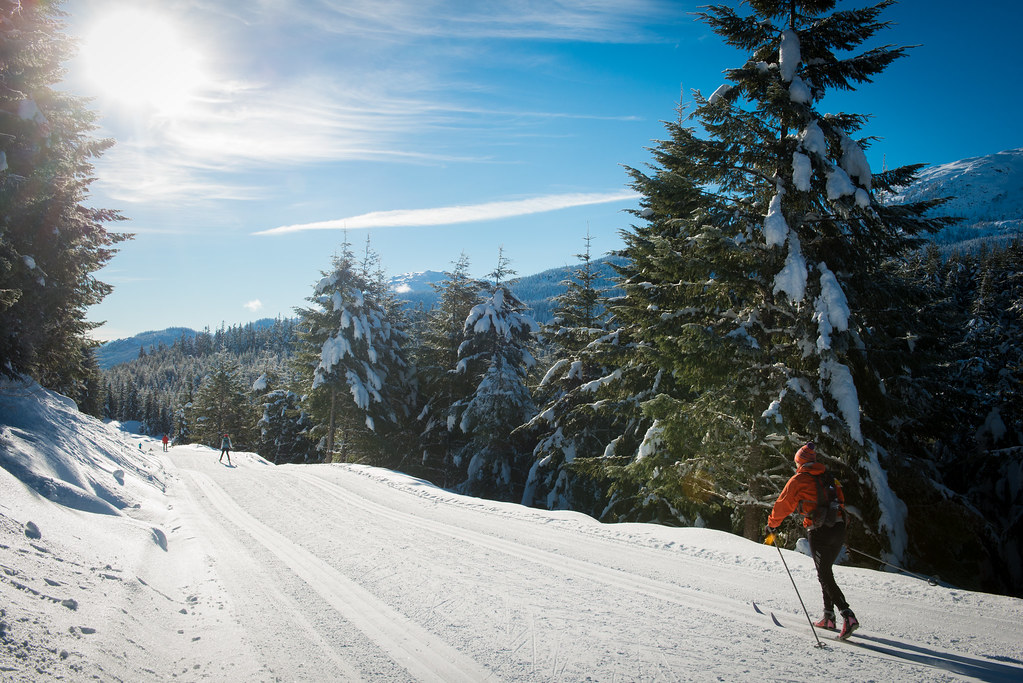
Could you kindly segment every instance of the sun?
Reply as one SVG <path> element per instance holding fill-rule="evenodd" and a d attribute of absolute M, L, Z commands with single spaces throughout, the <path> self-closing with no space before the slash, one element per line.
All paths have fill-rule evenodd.
<path fill-rule="evenodd" d="M 175 116 L 187 110 L 202 90 L 207 79 L 199 52 L 183 30 L 170 17 L 155 10 L 126 8 L 112 11 L 96 21 L 86 35 L 81 46 L 81 53 L 88 77 L 104 95 L 125 107 L 143 109 L 165 116 Z"/>

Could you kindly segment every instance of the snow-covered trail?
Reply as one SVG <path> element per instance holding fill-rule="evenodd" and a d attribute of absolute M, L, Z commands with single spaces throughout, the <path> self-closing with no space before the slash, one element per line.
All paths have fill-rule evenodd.
<path fill-rule="evenodd" d="M 176 447 L 166 456 L 167 492 L 177 519 L 167 538 L 170 556 L 179 540 L 200 543 L 219 579 L 224 610 L 217 612 L 195 604 L 196 619 L 219 618 L 218 630 L 235 637 L 235 650 L 199 667 L 208 674 L 262 680 L 458 681 L 546 681 L 805 680 L 819 676 L 873 680 L 1020 680 L 1023 676 L 1020 601 L 929 586 L 912 578 L 839 567 L 838 578 L 865 625 L 852 644 L 827 640 L 827 649 L 817 650 L 776 550 L 717 532 L 638 525 L 602 525 L 575 513 L 549 513 L 454 495 L 403 475 L 357 466 L 271 466 L 251 454 L 233 454 L 234 468 L 217 462 L 217 453 L 202 447 Z M 810 610 L 818 610 L 819 596 L 810 559 L 785 551 Z M 786 629 L 752 610 L 754 599 L 766 612 L 775 611 Z"/>
<path fill-rule="evenodd" d="M 864 627 L 848 642 L 817 649 L 776 549 L 716 531 L 638 524 L 604 525 L 577 513 L 553 513 L 461 496 L 394 472 L 357 465 L 273 466 L 252 453 L 232 453 L 233 467 L 217 463 L 217 451 L 201 446 L 177 446 L 164 454 L 158 441 L 83 417 L 69 400 L 25 382 L 0 384 L 0 680 L 27 683 L 48 679 L 120 681 L 609 681 L 777 681 L 782 680 L 1023 681 L 1023 600 L 929 585 L 912 577 L 839 566 L 835 572 Z M 796 582 L 813 614 L 820 610 L 817 582 L 810 558 L 784 550 Z"/>

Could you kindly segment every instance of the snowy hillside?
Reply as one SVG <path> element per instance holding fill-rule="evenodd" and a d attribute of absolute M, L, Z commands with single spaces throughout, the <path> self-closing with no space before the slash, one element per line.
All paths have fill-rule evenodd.
<path fill-rule="evenodd" d="M 990 155 L 965 159 L 924 169 L 917 181 L 895 199 L 893 203 L 951 197 L 949 201 L 940 208 L 939 213 L 963 218 L 963 222 L 940 233 L 937 241 L 944 243 L 955 242 L 992 235 L 1023 234 L 1023 147 Z"/>
<path fill-rule="evenodd" d="M 577 513 L 553 513 L 460 496 L 394 472 L 347 465 L 273 466 L 251 453 L 233 453 L 230 467 L 204 446 L 175 446 L 165 454 L 159 443 L 78 414 L 70 402 L 32 384 L 4 382 L 0 387 L 0 673 L 4 681 L 72 680 L 189 681 L 760 681 L 764 680 L 1023 681 L 1023 600 L 941 587 L 907 576 L 839 566 L 836 574 L 864 626 L 846 644 L 821 633 L 825 648 L 818 649 L 776 549 L 720 532 L 634 524 L 602 525 Z M 784 550 L 796 584 L 814 614 L 820 609 L 810 558 Z"/>
<path fill-rule="evenodd" d="M 421 271 L 401 274 L 393 277 L 388 280 L 388 285 L 391 290 L 397 294 L 401 295 L 410 293 L 427 292 L 433 291 L 431 285 L 443 282 L 446 278 L 446 273 L 439 271 Z"/>

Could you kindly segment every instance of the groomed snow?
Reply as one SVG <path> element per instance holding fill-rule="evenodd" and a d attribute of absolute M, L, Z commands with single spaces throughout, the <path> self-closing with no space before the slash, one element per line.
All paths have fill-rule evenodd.
<path fill-rule="evenodd" d="M 218 452 L 202 446 L 174 446 L 165 454 L 158 439 L 131 434 L 77 414 L 70 402 L 31 384 L 4 383 L 0 385 L 0 670 L 4 681 L 74 680 L 179 681 L 661 681 L 863 680 L 890 681 L 1023 681 L 1023 600 L 938 586 L 904 575 L 840 566 L 835 572 L 864 627 L 846 644 L 821 633 L 827 648 L 818 650 L 776 549 L 725 533 L 637 524 L 604 525 L 577 513 L 544 511 L 460 496 L 398 473 L 357 465 L 273 466 L 252 453 L 232 453 L 233 467 L 218 463 Z M 813 615 L 821 609 L 811 560 L 795 551 L 783 554 Z M 39 494 L 63 491 L 65 506 Z"/>

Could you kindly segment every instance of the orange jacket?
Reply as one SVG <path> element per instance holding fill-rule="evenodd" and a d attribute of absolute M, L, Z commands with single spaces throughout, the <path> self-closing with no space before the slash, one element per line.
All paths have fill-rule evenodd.
<path fill-rule="evenodd" d="M 810 462 L 798 467 L 797 473 L 790 478 L 776 502 L 768 519 L 768 525 L 773 528 L 780 526 L 784 519 L 794 512 L 803 515 L 803 527 L 810 529 L 813 525 L 813 515 L 817 502 L 817 488 L 815 476 L 823 473 L 827 468 L 819 462 Z M 836 488 L 839 505 L 839 519 L 844 519 L 844 497 L 840 484 L 835 480 Z"/>

